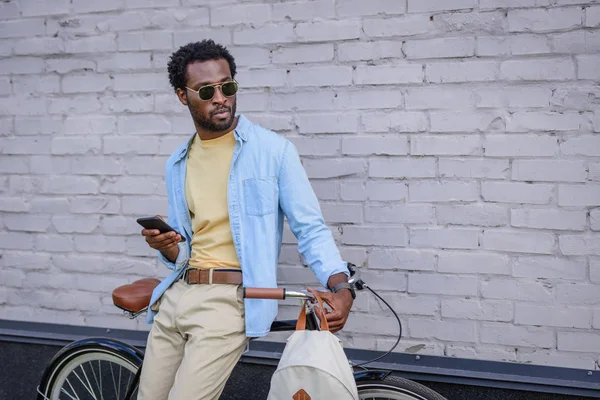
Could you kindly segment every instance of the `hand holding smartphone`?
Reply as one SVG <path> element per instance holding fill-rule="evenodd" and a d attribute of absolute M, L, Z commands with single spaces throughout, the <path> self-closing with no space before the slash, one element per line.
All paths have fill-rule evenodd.
<path fill-rule="evenodd" d="M 182 242 L 186 242 L 186 238 L 169 225 L 162 219 L 157 216 L 150 217 L 146 217 L 138 218 L 136 222 L 146 229 L 153 230 L 158 230 L 161 234 L 169 232 L 174 232 L 180 236 Z"/>

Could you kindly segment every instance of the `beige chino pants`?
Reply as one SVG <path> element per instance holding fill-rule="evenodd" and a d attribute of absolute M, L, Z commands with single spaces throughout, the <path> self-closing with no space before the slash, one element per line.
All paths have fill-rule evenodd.
<path fill-rule="evenodd" d="M 161 297 L 159 309 L 150 332 L 142 368 L 138 400 L 195 400 L 218 399 L 234 367 L 239 360 L 249 340 L 245 335 L 244 308 L 241 286 L 225 284 L 207 284 L 189 285 L 179 279 Z"/>

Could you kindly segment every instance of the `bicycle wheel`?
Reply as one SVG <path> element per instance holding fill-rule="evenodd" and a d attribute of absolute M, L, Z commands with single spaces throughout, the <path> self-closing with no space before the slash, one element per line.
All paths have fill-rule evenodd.
<path fill-rule="evenodd" d="M 438 393 L 416 382 L 398 377 L 394 376 L 388 376 L 381 380 L 358 382 L 357 385 L 359 399 L 364 400 L 448 400 Z"/>
<path fill-rule="evenodd" d="M 125 353 L 101 347 L 96 348 L 88 347 L 89 348 L 76 349 L 59 363 L 50 372 L 48 384 L 45 388 L 41 388 L 47 399 L 52 400 L 81 400 L 86 399 L 123 400 L 139 368 L 139 362 Z M 137 387 L 132 398 L 137 394 Z"/>

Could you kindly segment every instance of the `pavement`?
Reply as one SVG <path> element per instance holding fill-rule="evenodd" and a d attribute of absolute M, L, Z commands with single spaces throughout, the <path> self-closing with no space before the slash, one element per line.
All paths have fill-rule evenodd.
<path fill-rule="evenodd" d="M 53 345 L 44 345 L 8 342 L 0 342 L 0 364 L 2 368 L 0 374 L 0 400 L 31 400 L 35 399 L 36 388 L 44 369 L 52 357 L 60 348 Z M 270 380 L 275 368 L 271 366 L 239 363 L 235 369 L 220 400 L 263 400 L 267 397 Z M 455 385 L 430 382 L 420 382 L 443 395 L 450 400 L 473 400 L 477 399 L 492 400 L 584 400 L 589 398 L 528 392 L 460 385 Z"/>

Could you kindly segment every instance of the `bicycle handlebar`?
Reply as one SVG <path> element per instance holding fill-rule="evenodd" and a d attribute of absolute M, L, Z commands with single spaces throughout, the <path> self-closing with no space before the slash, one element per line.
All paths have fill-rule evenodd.
<path fill-rule="evenodd" d="M 243 297 L 251 299 L 267 299 L 284 300 L 287 298 L 297 298 L 305 300 L 308 299 L 312 299 L 313 295 L 309 293 L 298 291 L 291 291 L 284 288 L 244 288 Z"/>

